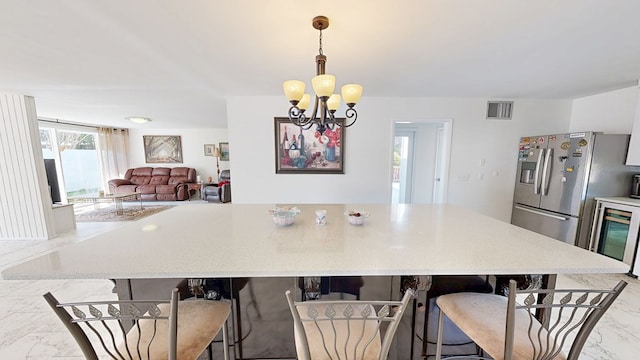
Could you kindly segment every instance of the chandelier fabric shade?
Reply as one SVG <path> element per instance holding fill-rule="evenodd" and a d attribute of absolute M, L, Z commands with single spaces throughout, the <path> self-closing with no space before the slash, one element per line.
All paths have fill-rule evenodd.
<path fill-rule="evenodd" d="M 347 109 L 345 113 L 346 120 L 342 126 L 347 127 L 351 126 L 357 121 L 357 113 L 354 107 L 361 98 L 363 87 L 358 84 L 347 84 L 341 87 L 341 95 L 334 93 L 336 86 L 336 79 L 334 75 L 325 73 L 326 57 L 323 53 L 322 44 L 322 30 L 329 27 L 329 19 L 323 16 L 318 16 L 313 19 L 312 26 L 319 31 L 319 53 L 316 57 L 316 76 L 312 78 L 312 87 L 315 94 L 314 109 L 309 117 L 305 113 L 311 102 L 311 95 L 305 92 L 305 83 L 298 80 L 288 80 L 283 83 L 283 88 L 286 98 L 291 104 L 288 114 L 290 122 L 306 130 L 315 125 L 322 135 L 327 128 L 333 130 L 336 126 L 340 126 L 336 121 L 334 114 L 340 106 L 341 98 L 346 103 Z"/>

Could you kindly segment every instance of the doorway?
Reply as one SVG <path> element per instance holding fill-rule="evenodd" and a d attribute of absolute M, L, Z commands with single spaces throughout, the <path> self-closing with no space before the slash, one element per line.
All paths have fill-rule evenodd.
<path fill-rule="evenodd" d="M 396 128 L 394 139 L 393 166 L 392 193 L 392 204 L 405 203 L 411 203 L 413 186 L 413 170 L 414 166 L 413 161 L 415 138 L 415 130 L 410 129 Z"/>
<path fill-rule="evenodd" d="M 446 198 L 450 152 L 452 120 L 426 120 L 409 122 L 399 121 L 394 123 L 393 156 L 391 189 L 392 194 L 391 199 L 392 204 L 405 203 L 446 203 Z"/>

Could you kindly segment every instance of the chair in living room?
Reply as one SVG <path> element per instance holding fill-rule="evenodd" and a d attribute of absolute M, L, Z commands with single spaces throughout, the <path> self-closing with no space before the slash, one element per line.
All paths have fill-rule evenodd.
<path fill-rule="evenodd" d="M 441 358 L 442 328 L 444 314 L 463 331 L 492 359 L 510 359 L 544 360 L 560 359 L 577 360 L 590 333 L 596 324 L 626 286 L 627 282 L 621 281 L 612 289 L 600 290 L 577 289 L 565 290 L 551 289 L 519 290 L 516 281 L 512 280 L 509 282 L 508 297 L 494 294 L 458 293 L 440 296 L 436 301 L 440 309 L 438 338 L 436 353 L 436 360 Z M 567 356 L 562 352 L 563 348 L 570 349 Z"/>
<path fill-rule="evenodd" d="M 219 178 L 219 184 L 214 184 L 206 185 L 202 190 L 202 199 L 211 202 L 220 202 L 224 203 L 231 202 L 230 174 L 230 170 L 221 170 Z"/>
<path fill-rule="evenodd" d="M 179 360 L 197 359 L 207 348 L 222 328 L 223 334 L 224 358 L 229 360 L 226 322 L 230 312 L 230 304 L 225 302 L 199 300 L 189 301 L 179 301 L 178 289 L 173 289 L 170 300 L 95 301 L 91 302 L 61 303 L 50 293 L 45 293 L 44 298 L 67 328 L 80 347 L 86 359 L 95 359 L 106 356 L 113 359 L 161 359 Z"/>
<path fill-rule="evenodd" d="M 294 301 L 291 290 L 287 290 L 285 294 L 294 320 L 294 333 L 297 356 L 298 360 L 336 359 L 349 360 L 387 359 L 391 344 L 401 319 L 413 294 L 412 290 L 406 291 L 401 301 L 365 301 L 361 300 L 313 301 Z"/>

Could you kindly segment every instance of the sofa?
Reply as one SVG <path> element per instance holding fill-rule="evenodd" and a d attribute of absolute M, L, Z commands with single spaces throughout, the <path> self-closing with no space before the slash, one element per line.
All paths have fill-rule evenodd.
<path fill-rule="evenodd" d="M 114 194 L 139 192 L 143 201 L 181 201 L 189 199 L 190 195 L 186 183 L 196 183 L 196 171 L 194 168 L 182 167 L 169 168 L 163 167 L 140 167 L 128 169 L 123 179 L 113 179 L 108 181 L 109 191 Z"/>
<path fill-rule="evenodd" d="M 219 177 L 219 184 L 210 184 L 203 187 L 202 194 L 202 199 L 211 202 L 220 202 L 224 203 L 231 202 L 231 197 L 230 170 L 222 170 Z"/>

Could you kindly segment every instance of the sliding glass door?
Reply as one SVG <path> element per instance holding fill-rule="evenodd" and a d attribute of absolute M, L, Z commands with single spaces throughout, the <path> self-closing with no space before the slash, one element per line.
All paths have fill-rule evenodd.
<path fill-rule="evenodd" d="M 40 137 L 47 176 L 53 201 L 64 201 L 68 196 L 97 193 L 101 190 L 101 176 L 97 148 L 97 131 L 85 130 L 71 130 L 40 126 Z"/>

